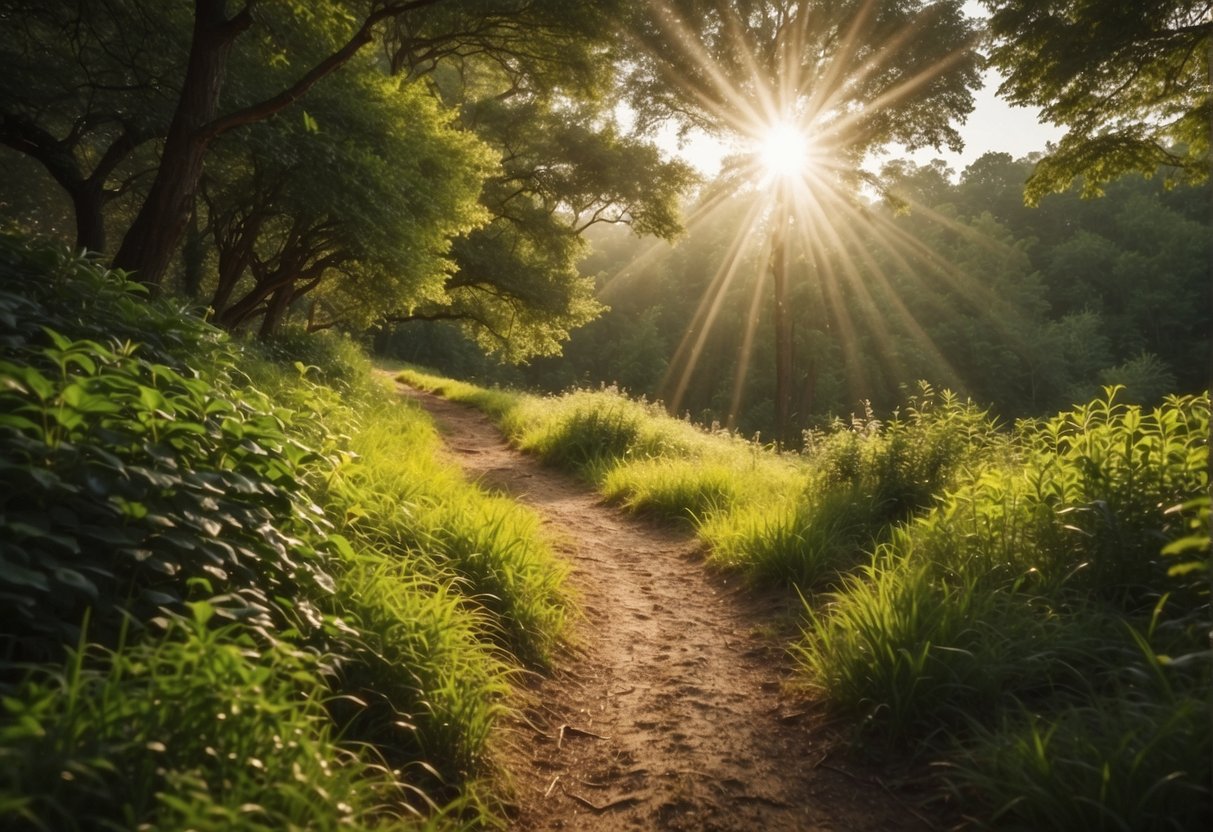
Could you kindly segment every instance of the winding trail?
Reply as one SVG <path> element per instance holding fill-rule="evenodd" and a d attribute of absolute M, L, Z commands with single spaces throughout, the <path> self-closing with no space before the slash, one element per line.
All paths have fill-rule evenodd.
<path fill-rule="evenodd" d="M 551 675 L 530 682 L 530 701 L 517 727 L 508 763 L 516 779 L 515 830 L 919 830 L 934 827 L 908 800 L 889 789 L 877 774 L 848 761 L 842 737 L 814 705 L 790 688 L 791 662 L 784 649 L 797 616 L 784 596 L 759 596 L 704 568 L 698 542 L 686 532 L 622 514 L 576 480 L 510 448 L 494 425 L 481 412 L 402 385 L 401 392 L 433 414 L 450 452 L 469 476 L 488 488 L 504 492 L 536 510 L 559 555 L 568 560 L 584 616 L 574 624 L 573 645 L 558 657 Z"/>

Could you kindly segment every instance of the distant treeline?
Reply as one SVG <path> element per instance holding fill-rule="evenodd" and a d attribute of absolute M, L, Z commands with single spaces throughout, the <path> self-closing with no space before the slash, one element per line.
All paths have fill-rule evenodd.
<path fill-rule="evenodd" d="M 1023 187 L 1035 161 L 989 152 L 953 179 L 943 163 L 895 163 L 890 169 L 902 207 L 872 206 L 866 222 L 833 240 L 821 236 L 813 263 L 801 257 L 794 282 L 796 421 L 806 427 L 858 409 L 866 399 L 877 411 L 892 409 L 917 378 L 957 389 L 1005 418 L 1050 412 L 1093 397 L 1102 384 L 1123 383 L 1130 397 L 1146 403 L 1167 393 L 1203 391 L 1209 384 L 1211 318 L 1210 187 L 1168 187 L 1164 173 L 1150 180 L 1132 174 L 1110 184 L 1102 198 L 1085 199 L 1075 190 L 1043 198 L 1037 208 L 1024 205 Z M 754 292 L 770 293 L 762 248 L 763 229 L 751 228 L 741 250 L 738 278 L 728 289 L 693 367 L 677 351 L 736 236 L 753 195 L 739 194 L 690 228 L 678 244 L 656 248 L 616 228 L 600 234 L 583 269 L 597 274 L 600 296 L 611 308 L 602 317 L 574 333 L 561 358 L 541 359 L 521 368 L 493 364 L 453 329 L 407 327 L 380 338 L 382 350 L 459 375 L 555 391 L 579 384 L 616 383 L 634 392 L 670 401 L 685 373 L 687 382 L 677 409 L 705 422 L 728 422 L 738 377 L 743 380 L 734 424 L 745 432 L 769 432 L 773 421 L 774 363 L 769 303 L 759 303 L 749 365 L 738 367 Z"/>

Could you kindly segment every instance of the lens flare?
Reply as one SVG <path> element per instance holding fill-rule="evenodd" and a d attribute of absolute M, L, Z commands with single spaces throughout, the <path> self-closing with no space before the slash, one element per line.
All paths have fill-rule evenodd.
<path fill-rule="evenodd" d="M 756 144 L 756 153 L 765 178 L 772 180 L 797 177 L 805 173 L 808 166 L 809 148 L 808 138 L 802 130 L 789 123 L 778 123 L 770 128 L 761 136 Z"/>

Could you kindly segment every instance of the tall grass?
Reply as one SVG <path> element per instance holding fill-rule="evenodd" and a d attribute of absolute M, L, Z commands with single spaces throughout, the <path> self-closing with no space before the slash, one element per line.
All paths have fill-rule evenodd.
<path fill-rule="evenodd" d="M 940 780 L 975 826 L 1003 829 L 1198 829 L 1212 824 L 1210 706 L 1213 662 L 1206 639 L 1210 620 L 1208 510 L 1209 396 L 1172 397 L 1151 411 L 1117 401 L 1117 390 L 1059 415 L 1000 430 L 985 412 L 925 385 L 900 413 L 883 422 L 869 413 L 807 437 L 805 454 L 795 457 L 700 430 L 606 390 L 541 399 L 455 384 L 452 396 L 490 408 L 517 446 L 579 473 L 634 511 L 691 520 L 715 564 L 760 580 L 831 592 L 807 596 L 805 632 L 793 649 L 807 680 L 836 711 L 852 717 L 865 744 L 940 762 Z M 441 388 L 449 383 L 410 373 L 405 380 Z"/>
<path fill-rule="evenodd" d="M 0 632 L 0 824 L 6 828 L 256 829 L 419 826 L 450 828 L 493 822 L 494 726 L 522 661 L 540 663 L 559 637 L 567 604 L 562 579 L 532 515 L 465 482 L 434 455 L 438 438 L 424 416 L 372 381 L 366 359 L 345 339 L 280 343 L 269 356 L 242 344 L 88 261 L 39 244 L 0 239 L 0 336 L 7 348 L 0 369 Z"/>
<path fill-rule="evenodd" d="M 807 438 L 801 487 L 781 500 L 754 503 L 734 513 L 715 516 L 701 529 L 717 563 L 744 569 L 756 579 L 809 588 L 831 582 L 855 568 L 875 545 L 887 538 L 897 524 L 931 505 L 940 493 L 955 483 L 964 471 L 993 456 L 1004 442 L 986 413 L 946 391 L 936 391 L 923 383 L 920 394 L 910 399 L 903 413 L 882 424 L 869 412 L 846 423 L 837 421 L 829 432 L 812 432 Z"/>
<path fill-rule="evenodd" d="M 1163 548 L 1186 531 L 1182 507 L 1207 490 L 1209 397 L 1173 397 L 1152 411 L 1118 403 L 1111 390 L 1105 398 L 1016 430 L 1021 461 L 993 464 L 882 546 L 861 578 L 850 578 L 821 612 L 813 612 L 799 654 L 809 675 L 835 706 L 860 718 L 881 735 L 908 740 L 931 737 L 957 761 L 944 775 L 969 804 L 987 807 L 989 823 L 999 828 L 1177 829 L 1210 817 L 1209 654 L 1208 650 L 1209 592 L 1197 570 L 1171 569 Z M 1163 740 L 1187 735 L 1181 748 Z"/>
<path fill-rule="evenodd" d="M 208 627 L 210 608 L 199 602 L 192 618 L 175 619 L 161 636 L 109 650 L 93 645 L 71 652 L 63 669 L 39 668 L 3 699 L 4 720 L 0 727 L 0 807 L 7 828 L 78 829 L 148 826 L 160 829 L 241 830 L 294 828 L 408 828 L 404 786 L 367 747 L 360 750 L 341 744 L 324 707 L 328 693 L 314 656 L 281 642 L 265 649 L 234 625 Z M 374 819 L 365 812 L 376 806 Z"/>
<path fill-rule="evenodd" d="M 568 600 L 563 588 L 566 570 L 558 564 L 540 534 L 536 516 L 514 503 L 468 486 L 455 471 L 438 462 L 435 452 L 438 440 L 433 427 L 420 419 L 418 411 L 392 402 L 365 409 L 364 423 L 348 444 L 351 455 L 325 484 L 326 507 L 345 537 L 377 550 L 423 553 L 426 573 L 456 581 L 462 596 L 491 614 L 486 618 L 499 644 L 525 660 L 539 665 L 545 662 L 564 625 Z"/>

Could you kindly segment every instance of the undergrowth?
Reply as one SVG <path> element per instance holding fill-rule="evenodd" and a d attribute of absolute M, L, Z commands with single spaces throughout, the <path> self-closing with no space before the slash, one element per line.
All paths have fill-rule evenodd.
<path fill-rule="evenodd" d="M 372 380 L 367 358 L 347 339 L 291 337 L 266 352 L 244 345 L 90 261 L 38 243 L 4 239 L 0 252 L 0 627 L 0 825 L 14 829 L 155 828 L 159 829 L 458 828 L 494 823 L 494 727 L 521 662 L 541 666 L 561 631 L 567 603 L 562 578 L 531 514 L 469 485 L 436 459 L 437 436 L 424 416 Z"/>
<path fill-rule="evenodd" d="M 808 681 L 835 711 L 852 719 L 863 747 L 936 762 L 939 783 L 972 826 L 999 829 L 1177 830 L 1207 828 L 1212 821 L 1209 621 L 1209 396 L 1171 397 L 1152 411 L 1118 401 L 1118 389 L 1052 418 L 1001 428 L 972 404 L 924 386 L 895 417 L 882 422 L 869 413 L 806 437 L 806 451 L 797 457 L 698 429 L 609 390 L 574 392 L 552 399 L 489 391 L 407 370 L 401 379 L 490 411 L 516 445 L 579 474 L 634 511 L 689 520 L 708 545 L 710 562 L 760 581 L 796 586 L 807 598 L 804 636 L 793 648 Z"/>

